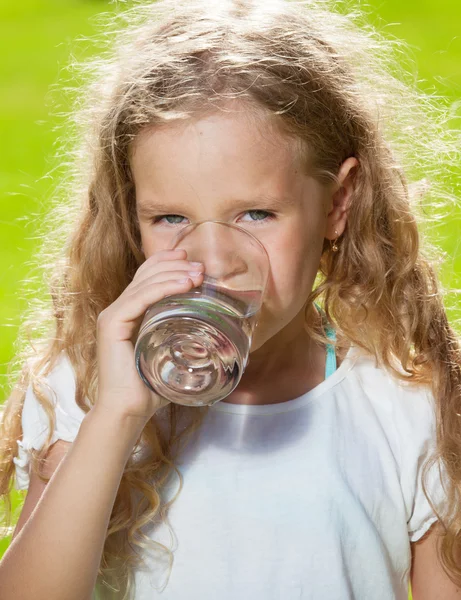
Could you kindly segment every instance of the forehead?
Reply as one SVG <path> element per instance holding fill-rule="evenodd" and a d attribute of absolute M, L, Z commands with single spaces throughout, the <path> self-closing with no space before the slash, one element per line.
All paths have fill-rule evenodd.
<path fill-rule="evenodd" d="M 133 145 L 130 162 L 138 197 L 148 188 L 151 193 L 165 195 L 188 192 L 218 193 L 225 187 L 229 195 L 237 197 L 252 189 L 255 193 L 284 194 L 293 189 L 305 169 L 299 159 L 298 144 L 278 131 L 270 119 L 250 116 L 244 112 L 228 113 L 221 112 L 197 119 L 155 128 L 147 128 L 139 134 Z"/>
<path fill-rule="evenodd" d="M 258 146 L 260 150 L 263 148 L 276 147 L 284 150 L 295 158 L 298 154 L 299 142 L 283 133 L 281 117 L 271 115 L 259 108 L 254 109 L 242 103 L 230 102 L 221 109 L 195 116 L 188 119 L 154 126 L 147 126 L 138 133 L 131 147 L 131 158 L 138 154 L 140 149 L 154 139 L 165 142 L 180 138 L 184 140 L 196 136 L 196 140 L 215 138 L 227 138 L 235 143 L 243 143 L 247 146 Z"/>

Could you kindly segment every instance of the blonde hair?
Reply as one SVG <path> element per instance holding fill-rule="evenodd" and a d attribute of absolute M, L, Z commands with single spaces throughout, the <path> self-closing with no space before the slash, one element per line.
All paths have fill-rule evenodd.
<path fill-rule="evenodd" d="M 0 494 L 7 503 L 21 431 L 21 412 L 26 388 L 30 384 L 48 416 L 51 430 L 43 448 L 34 454 L 32 466 L 36 472 L 48 449 L 55 423 L 53 404 L 41 385 L 62 351 L 67 352 L 76 374 L 76 403 L 87 413 L 97 395 L 96 326 L 98 314 L 122 293 L 143 261 L 129 158 L 133 141 L 144 127 L 165 125 L 227 108 L 233 100 L 253 114 L 264 115 L 296 147 L 310 172 L 321 182 L 334 181 L 342 161 L 354 155 L 360 163 L 346 229 L 334 253 L 325 242 L 316 284 L 306 303 L 307 308 L 318 298 L 338 333 L 339 349 L 352 342 L 370 354 L 396 377 L 432 387 L 437 409 L 437 450 L 431 462 L 441 459 L 450 482 L 444 514 L 437 514 L 444 529 L 440 556 L 449 575 L 461 585 L 461 569 L 455 554 L 460 551 L 461 433 L 460 344 L 448 322 L 436 273 L 437 251 L 426 243 L 424 254 L 418 224 L 426 207 L 439 209 L 455 201 L 455 193 L 447 192 L 444 176 L 459 160 L 459 136 L 449 128 L 450 107 L 422 92 L 400 62 L 406 58 L 402 41 L 386 39 L 367 23 L 365 14 L 342 4 L 342 13 L 334 11 L 337 1 L 241 0 L 161 0 L 153 3 L 139 3 L 104 22 L 108 48 L 101 49 L 101 58 L 81 66 L 84 78 L 72 111 L 74 129 L 65 153 L 69 158 L 69 171 L 58 188 L 40 254 L 52 301 L 35 302 L 21 330 L 14 367 L 15 387 L 5 404 L 0 430 Z M 191 409 L 170 403 L 166 409 L 169 431 L 166 435 L 155 415 L 147 424 L 138 443 L 149 451 L 139 458 L 135 448 L 122 477 L 111 516 L 98 577 L 130 598 L 133 591 L 133 568 L 141 562 L 136 550 L 149 544 L 163 549 L 172 562 L 172 551 L 142 534 L 142 526 L 158 518 L 167 521 L 169 503 L 162 503 L 161 490 L 170 474 L 176 473 L 182 488 L 182 476 L 174 462 L 178 452 L 200 425 L 208 408 Z M 328 340 L 313 328 L 309 334 L 326 344 Z"/>

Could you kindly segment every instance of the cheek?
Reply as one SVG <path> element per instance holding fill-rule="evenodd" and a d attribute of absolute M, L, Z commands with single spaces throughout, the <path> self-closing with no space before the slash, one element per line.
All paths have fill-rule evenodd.
<path fill-rule="evenodd" d="M 143 224 L 139 224 L 139 231 L 142 249 L 146 258 L 151 254 L 150 249 L 150 241 L 148 233 L 148 228 Z"/>
<path fill-rule="evenodd" d="M 150 224 L 141 224 L 140 229 L 140 233 L 142 250 L 146 259 L 153 255 L 157 251 L 167 248 L 169 240 L 166 242 L 158 236 L 153 236 L 151 226 Z"/>
<path fill-rule="evenodd" d="M 280 238 L 267 248 L 270 261 L 270 271 L 267 290 L 268 300 L 271 296 L 286 300 L 290 297 L 299 299 L 300 294 L 306 295 L 310 292 L 318 270 L 323 242 L 322 236 L 303 236 L 302 232 L 297 235 L 287 235 Z"/>

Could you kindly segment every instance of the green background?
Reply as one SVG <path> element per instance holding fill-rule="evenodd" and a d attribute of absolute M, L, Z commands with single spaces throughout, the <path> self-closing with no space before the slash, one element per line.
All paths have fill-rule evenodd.
<path fill-rule="evenodd" d="M 52 154 L 57 133 L 55 128 L 63 119 L 57 114 L 69 108 L 65 104 L 55 107 L 56 93 L 50 94 L 51 86 L 57 83 L 72 54 L 78 60 L 93 52 L 90 42 L 77 39 L 97 34 L 97 27 L 94 18 L 98 13 L 117 10 L 116 4 L 100 0 L 23 0 L 16 2 L 0 3 L 0 83 L 2 91 L 0 95 L 0 200 L 1 204 L 0 231 L 0 402 L 8 395 L 7 366 L 13 355 L 17 328 L 27 301 L 20 295 L 24 285 L 35 286 L 36 282 L 24 283 L 31 275 L 31 260 L 37 247 L 36 228 L 46 210 L 53 186 L 52 169 L 60 166 Z M 426 0 L 388 0 L 358 4 L 369 13 L 369 20 L 383 32 L 405 40 L 410 44 L 413 58 L 416 62 L 421 88 L 441 94 L 453 101 L 459 100 L 461 89 L 461 36 L 459 32 L 461 5 L 458 0 L 441 0 L 437 2 Z M 443 247 L 448 256 L 441 273 L 444 287 L 461 288 L 461 253 L 458 240 L 461 220 L 461 210 L 459 206 L 448 221 L 443 223 Z M 453 299 L 447 308 L 452 320 L 460 316 Z M 18 511 L 21 494 L 13 492 L 14 505 Z M 5 550 L 10 539 L 0 541 L 0 557 Z"/>

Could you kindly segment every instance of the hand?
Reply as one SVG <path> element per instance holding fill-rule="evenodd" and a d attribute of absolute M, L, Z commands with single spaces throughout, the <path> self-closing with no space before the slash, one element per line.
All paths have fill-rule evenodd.
<path fill-rule="evenodd" d="M 161 250 L 149 257 L 138 269 L 132 281 L 117 299 L 99 314 L 97 326 L 98 397 L 95 408 L 103 408 L 110 412 L 117 411 L 124 416 L 135 417 L 145 424 L 157 410 L 168 404 L 168 400 L 152 392 L 141 379 L 135 365 L 134 343 L 146 310 L 152 305 L 169 295 L 186 292 L 202 283 L 204 266 L 196 266 L 186 260 L 187 254 L 185 250 Z"/>

